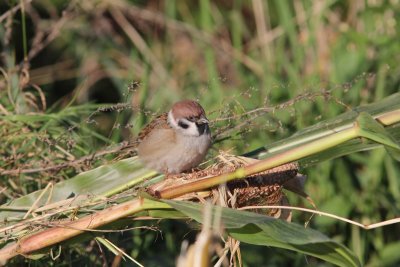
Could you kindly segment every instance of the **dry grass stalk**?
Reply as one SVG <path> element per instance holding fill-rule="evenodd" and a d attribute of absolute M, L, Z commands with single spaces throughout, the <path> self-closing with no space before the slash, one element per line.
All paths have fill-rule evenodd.
<path fill-rule="evenodd" d="M 212 202 L 226 207 L 237 208 L 246 206 L 269 205 L 283 205 L 288 202 L 282 191 L 284 184 L 297 177 L 298 163 L 289 163 L 284 165 L 252 175 L 246 178 L 232 181 L 214 188 L 209 192 L 198 192 L 186 194 L 175 199 L 203 199 L 209 196 L 212 198 Z M 218 157 L 217 163 L 203 170 L 187 173 L 167 176 L 167 179 L 148 188 L 148 192 L 155 196 L 161 191 L 194 181 L 198 181 L 226 173 L 232 172 L 241 167 L 253 164 L 259 160 L 231 155 L 222 152 Z M 266 213 L 277 218 L 281 216 L 281 211 L 277 209 L 272 209 Z M 283 219 L 288 219 L 289 215 L 285 213 Z"/>

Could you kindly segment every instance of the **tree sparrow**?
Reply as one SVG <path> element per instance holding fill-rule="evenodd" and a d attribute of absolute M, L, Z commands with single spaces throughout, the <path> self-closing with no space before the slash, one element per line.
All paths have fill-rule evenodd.
<path fill-rule="evenodd" d="M 162 114 L 149 123 L 139 134 L 138 140 L 139 144 L 137 148 L 139 159 L 141 159 L 148 168 L 154 169 L 160 172 L 171 173 L 179 173 L 194 168 L 204 159 L 211 144 L 211 136 L 207 118 L 204 110 L 198 102 L 190 100 L 184 100 L 174 104 L 169 112 Z"/>

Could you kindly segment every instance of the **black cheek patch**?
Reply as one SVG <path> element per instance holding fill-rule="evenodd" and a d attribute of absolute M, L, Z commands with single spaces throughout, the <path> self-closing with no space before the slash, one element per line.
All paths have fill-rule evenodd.
<path fill-rule="evenodd" d="M 197 128 L 200 135 L 201 135 L 205 134 L 209 132 L 209 129 L 208 124 L 198 124 L 196 123 Z"/>
<path fill-rule="evenodd" d="M 189 125 L 181 121 L 179 121 L 178 124 L 181 128 L 186 129 L 190 126 Z"/>

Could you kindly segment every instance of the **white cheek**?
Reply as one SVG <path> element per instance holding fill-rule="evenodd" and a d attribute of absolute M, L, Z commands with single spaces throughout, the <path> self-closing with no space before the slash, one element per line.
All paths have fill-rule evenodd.
<path fill-rule="evenodd" d="M 181 121 L 188 125 L 188 128 L 185 129 L 179 126 L 178 125 L 177 131 L 183 135 L 193 137 L 197 137 L 199 136 L 199 132 L 197 127 L 195 123 L 184 119 L 181 119 Z"/>
<path fill-rule="evenodd" d="M 175 129 L 180 133 L 187 136 L 199 136 L 199 133 L 197 127 L 195 123 L 187 120 L 186 119 L 182 119 L 183 122 L 189 126 L 187 129 L 185 129 L 181 128 L 175 120 L 172 115 L 172 114 L 171 110 L 168 114 L 168 121 L 173 128 Z"/>
<path fill-rule="evenodd" d="M 169 123 L 173 128 L 178 129 L 179 127 L 173 116 L 171 111 L 169 111 L 168 114 L 168 119 L 167 119 Z"/>
<path fill-rule="evenodd" d="M 189 136 L 199 136 L 198 128 L 197 128 L 196 124 L 192 122 L 188 122 L 189 127 L 186 129 L 182 129 L 182 133 Z"/>

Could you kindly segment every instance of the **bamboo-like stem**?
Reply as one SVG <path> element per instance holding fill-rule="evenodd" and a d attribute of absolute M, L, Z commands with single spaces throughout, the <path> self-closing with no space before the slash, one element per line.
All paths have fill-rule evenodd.
<path fill-rule="evenodd" d="M 238 169 L 233 172 L 220 175 L 205 179 L 184 184 L 173 188 L 169 188 L 159 192 L 159 197 L 166 199 L 174 198 L 191 192 L 200 191 L 213 186 L 231 181 L 235 179 L 243 178 L 250 175 L 275 167 L 279 166 L 286 163 L 295 161 L 302 158 L 324 150 L 335 146 L 358 136 L 358 127 L 354 123 L 352 127 L 337 133 L 323 137 L 319 139 L 282 152 L 276 154 L 264 160 L 262 160 L 254 164 Z"/>
<path fill-rule="evenodd" d="M 398 110 L 394 110 L 386 112 L 382 114 L 376 115 L 378 116 L 373 116 L 374 118 L 384 125 L 387 126 L 400 122 L 400 109 L 396 109 Z"/>
<path fill-rule="evenodd" d="M 170 206 L 164 203 L 141 198 L 138 198 L 121 204 L 107 208 L 94 214 L 88 215 L 77 220 L 68 222 L 62 222 L 56 227 L 44 230 L 22 238 L 17 242 L 9 245 L 0 250 L 0 265 L 4 265 L 6 261 L 18 255 L 25 255 L 37 250 L 56 244 L 83 233 L 87 230 L 94 229 L 133 214 L 144 210 L 157 209 L 163 209 L 170 208 Z"/>
<path fill-rule="evenodd" d="M 334 128 L 330 128 L 322 132 L 318 132 L 313 134 L 311 134 L 298 140 L 292 140 L 283 144 L 268 148 L 268 153 L 273 153 L 285 150 L 299 145 L 303 143 L 310 142 L 321 138 L 330 135 L 340 132 L 344 130 L 352 127 L 353 122 L 346 124 Z M 396 123 L 400 123 L 400 109 L 389 111 L 379 114 L 373 116 L 373 118 L 380 122 L 384 126 L 389 126 Z"/>
<path fill-rule="evenodd" d="M 168 188 L 157 193 L 160 198 L 169 199 L 181 196 L 181 195 L 202 190 L 224 183 L 231 181 L 235 179 L 239 179 L 286 163 L 295 161 L 338 145 L 346 141 L 350 140 L 359 136 L 358 132 L 359 128 L 356 121 L 351 124 L 341 126 L 337 129 L 332 129 L 329 134 L 319 136 L 319 137 L 306 143 L 284 150 L 275 152 L 277 153 L 252 165 L 237 169 L 233 172 L 227 173 L 209 178 L 184 184 L 173 188 Z M 400 109 L 390 111 L 373 116 L 377 120 L 383 125 L 388 126 L 400 122 Z"/>

